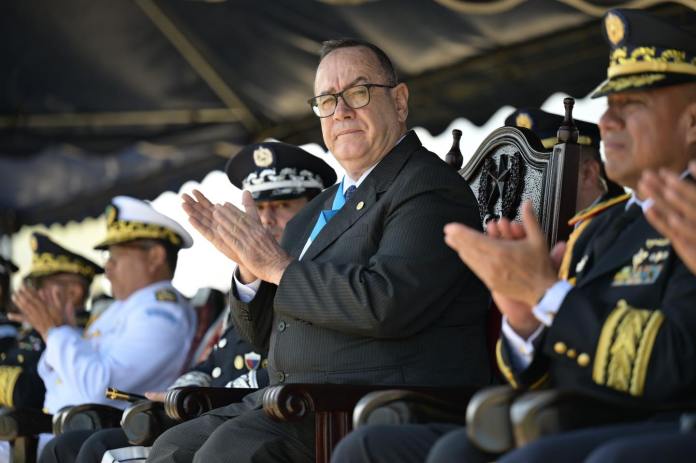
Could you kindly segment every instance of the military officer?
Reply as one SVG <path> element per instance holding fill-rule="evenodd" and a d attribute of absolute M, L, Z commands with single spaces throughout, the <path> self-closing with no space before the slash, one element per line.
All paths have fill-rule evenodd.
<path fill-rule="evenodd" d="M 599 128 L 596 124 L 580 120 L 573 119 L 579 131 L 578 144 L 582 145 L 578 178 L 578 186 L 576 204 L 576 211 L 580 211 L 603 201 L 625 194 L 625 190 L 607 177 L 600 153 L 600 144 L 601 138 Z M 536 108 L 519 108 L 508 116 L 505 120 L 505 125 L 532 130 L 539 138 L 545 148 L 550 149 L 558 143 L 557 132 L 564 119 L 562 116 L 544 111 Z"/>
<path fill-rule="evenodd" d="M 277 142 L 265 142 L 246 146 L 227 163 L 226 172 L 231 183 L 240 189 L 251 192 L 263 226 L 279 241 L 287 223 L 307 202 L 336 181 L 335 171 L 327 163 L 296 146 Z M 177 379 L 169 388 L 188 386 L 213 387 L 262 388 L 269 384 L 266 351 L 252 346 L 239 335 L 233 324 L 228 307 L 211 329 L 219 335 L 207 358 Z M 82 446 L 77 456 L 72 456 L 77 450 L 69 451 L 66 447 L 75 445 L 74 441 L 55 445 L 62 447 L 56 451 L 63 453 L 60 462 L 100 462 L 105 451 L 129 445 L 124 432 L 118 428 L 101 431 L 90 437 Z M 152 400 L 164 401 L 165 392 L 148 392 L 146 396 Z M 128 454 L 132 457 L 140 450 L 130 450 Z M 202 194 L 196 190 L 194 196 L 202 198 Z M 60 441 L 67 440 L 61 436 Z"/>
<path fill-rule="evenodd" d="M 498 366 L 514 388 L 537 388 L 547 385 L 562 388 L 577 388 L 592 394 L 623 397 L 637 401 L 691 400 L 696 383 L 696 317 L 692 308 L 696 295 L 696 279 L 672 247 L 671 241 L 648 223 L 643 212 L 651 207 L 647 197 L 638 192 L 604 202 L 574 218 L 582 223 L 568 239 L 559 272 L 529 204 L 524 204 L 522 225 L 504 220 L 487 225 L 488 235 L 456 223 L 445 226 L 445 240 L 487 285 L 504 317 L 502 335 L 497 347 Z M 608 108 L 599 123 L 605 147 L 607 177 L 635 191 L 642 173 L 660 168 L 679 174 L 696 155 L 696 36 L 639 10 L 611 10 L 605 17 L 605 31 L 611 50 L 608 78 L 592 95 L 608 97 Z M 467 439 L 464 428 L 452 431 L 433 447 L 442 430 L 421 426 L 365 428 L 341 441 L 333 462 L 370 461 L 422 461 L 434 462 L 491 461 L 582 461 L 595 448 L 616 437 L 653 431 L 645 422 L 629 428 L 609 428 L 562 434 L 541 440 L 503 456 L 481 454 Z M 399 447 L 396 442 L 409 443 Z"/>
<path fill-rule="evenodd" d="M 173 382 L 185 367 L 196 324 L 195 313 L 186 300 L 172 285 L 171 281 L 177 262 L 178 250 L 192 246 L 192 238 L 178 223 L 157 211 L 144 201 L 124 196 L 117 196 L 106 209 L 107 227 L 106 239 L 95 248 L 109 251 L 105 269 L 115 300 L 85 331 L 84 335 L 55 316 L 39 318 L 37 313 L 24 312 L 46 341 L 46 349 L 39 363 L 39 372 L 46 385 L 45 409 L 49 413 L 54 413 L 64 406 L 86 403 L 102 403 L 121 408 L 127 403 L 106 399 L 104 394 L 107 386 L 138 394 L 164 388 Z M 40 458 L 52 458 L 54 446 L 50 445 Z M 31 290 L 25 289 L 22 297 L 32 297 Z"/>
<path fill-rule="evenodd" d="M 32 259 L 30 271 L 25 278 L 41 297 L 31 302 L 24 298 L 18 300 L 20 311 L 28 307 L 24 305 L 34 303 L 37 310 L 44 311 L 58 300 L 64 301 L 64 318 L 67 324 L 77 326 L 76 314 L 84 309 L 89 293 L 89 288 L 94 276 L 103 272 L 102 268 L 93 262 L 64 248 L 50 239 L 47 235 L 36 232 L 31 235 Z M 37 372 L 37 366 L 45 345 L 38 328 L 31 325 L 19 329 L 16 339 L 12 338 L 12 344 L 0 354 L 0 380 L 1 384 L 0 405 L 8 407 L 19 407 L 42 408 L 44 399 L 44 384 Z M 10 312 L 10 317 L 17 319 L 15 314 Z"/>

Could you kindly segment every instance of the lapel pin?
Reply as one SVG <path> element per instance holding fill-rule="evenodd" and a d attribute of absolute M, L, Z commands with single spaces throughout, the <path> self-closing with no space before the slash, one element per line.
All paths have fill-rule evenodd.
<path fill-rule="evenodd" d="M 363 209 L 364 205 L 365 205 L 364 201 L 360 201 L 356 206 L 356 210 L 360 210 Z"/>

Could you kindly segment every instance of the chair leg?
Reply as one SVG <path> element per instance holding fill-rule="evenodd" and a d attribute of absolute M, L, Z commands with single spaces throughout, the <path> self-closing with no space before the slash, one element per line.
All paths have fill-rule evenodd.
<path fill-rule="evenodd" d="M 336 411 L 332 412 L 315 412 L 315 450 L 316 454 L 315 459 L 316 463 L 330 463 L 333 450 L 340 440 L 351 431 L 350 414 L 344 411 Z"/>

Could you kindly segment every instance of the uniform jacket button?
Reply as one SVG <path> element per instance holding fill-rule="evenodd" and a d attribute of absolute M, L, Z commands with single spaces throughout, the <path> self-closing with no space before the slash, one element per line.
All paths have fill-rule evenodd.
<path fill-rule="evenodd" d="M 566 354 L 568 358 L 573 359 L 577 356 L 577 353 L 575 349 L 568 349 L 567 353 Z"/>
<path fill-rule="evenodd" d="M 586 353 L 582 353 L 578 356 L 577 361 L 577 363 L 582 367 L 587 367 L 590 363 L 590 356 Z"/>
<path fill-rule="evenodd" d="M 565 343 L 561 342 L 556 342 L 554 345 L 554 351 L 558 354 L 562 355 L 566 353 L 567 349 L 567 347 Z"/>
<path fill-rule="evenodd" d="M 221 373 L 221 368 L 219 367 L 215 367 L 212 372 L 212 376 L 213 378 L 217 378 L 220 377 Z"/>
<path fill-rule="evenodd" d="M 277 379 L 279 383 L 284 383 L 286 378 L 286 374 L 284 372 L 280 371 L 278 372 L 277 373 Z"/>
<path fill-rule="evenodd" d="M 281 332 L 285 330 L 287 326 L 286 322 L 282 320 L 278 322 L 278 330 Z"/>
<path fill-rule="evenodd" d="M 218 347 L 222 349 L 223 348 L 227 345 L 227 338 L 221 338 L 218 343 Z"/>

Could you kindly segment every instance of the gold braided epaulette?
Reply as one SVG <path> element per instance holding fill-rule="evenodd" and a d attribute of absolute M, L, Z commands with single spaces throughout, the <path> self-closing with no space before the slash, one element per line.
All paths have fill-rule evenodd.
<path fill-rule="evenodd" d="M 572 226 L 587 219 L 595 216 L 612 206 L 628 200 L 631 195 L 627 193 L 623 195 L 615 197 L 585 209 L 577 214 L 569 220 L 568 224 Z"/>

